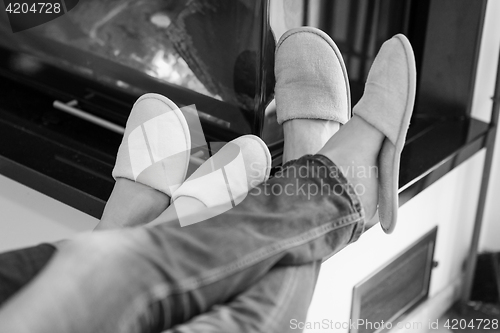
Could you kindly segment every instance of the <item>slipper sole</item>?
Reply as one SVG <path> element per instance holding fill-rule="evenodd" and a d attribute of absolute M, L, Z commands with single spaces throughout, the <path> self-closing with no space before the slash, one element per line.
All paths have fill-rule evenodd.
<path fill-rule="evenodd" d="M 399 178 L 400 158 L 404 145 L 414 105 L 416 88 L 416 76 L 415 61 L 411 45 L 407 38 L 403 35 L 394 36 L 400 41 L 405 51 L 408 68 L 408 95 L 405 110 L 400 125 L 400 129 L 397 138 L 396 143 L 392 144 L 387 138 L 384 141 L 379 157 L 379 209 L 379 217 L 381 226 L 385 233 L 389 234 L 393 232 L 396 225 L 399 202 L 398 194 L 399 188 Z"/>

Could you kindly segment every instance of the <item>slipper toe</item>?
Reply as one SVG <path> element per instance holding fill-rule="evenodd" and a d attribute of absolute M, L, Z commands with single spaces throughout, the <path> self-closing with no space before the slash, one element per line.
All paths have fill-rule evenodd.
<path fill-rule="evenodd" d="M 277 108 L 277 116 L 279 124 L 292 119 L 316 119 L 336 121 L 343 124 L 349 119 L 351 110 L 349 81 L 342 56 L 337 46 L 327 34 L 318 29 L 310 27 L 301 27 L 290 30 L 281 37 L 276 49 L 275 64 L 276 87 L 275 93 Z"/>
<path fill-rule="evenodd" d="M 253 135 L 245 135 L 230 142 L 209 159 L 188 178 L 174 193 L 172 199 L 175 202 L 179 197 L 184 196 L 195 198 L 201 202 L 207 207 L 213 207 L 217 206 L 228 205 L 232 208 L 242 201 L 247 195 L 249 190 L 268 179 L 271 166 L 271 157 L 268 149 L 265 143 L 259 138 Z"/>
<path fill-rule="evenodd" d="M 174 190 L 178 188 L 185 178 L 189 162 L 191 143 L 188 125 L 182 113 L 174 103 L 164 96 L 157 94 L 145 94 L 136 101 L 128 118 L 123 139 L 118 151 L 115 165 L 112 174 L 115 179 L 124 178 L 135 181 L 161 191 L 171 197 Z"/>

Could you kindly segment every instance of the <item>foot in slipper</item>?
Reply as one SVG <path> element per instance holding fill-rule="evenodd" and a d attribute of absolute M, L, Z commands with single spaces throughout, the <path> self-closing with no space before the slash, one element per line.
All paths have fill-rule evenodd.
<path fill-rule="evenodd" d="M 113 191 L 107 202 L 100 222 L 95 230 L 112 229 L 146 224 L 156 218 L 168 207 L 172 193 L 184 180 L 187 170 L 191 145 L 191 140 L 187 122 L 181 112 L 174 103 L 165 97 L 157 94 L 146 94 L 139 98 L 133 107 L 128 119 L 123 139 L 118 151 L 115 167 L 112 174 L 116 181 Z"/>
<path fill-rule="evenodd" d="M 391 233 L 394 229 L 397 221 L 398 199 L 399 162 L 413 109 L 416 85 L 416 73 L 414 56 L 410 43 L 404 35 L 397 35 L 383 44 L 369 72 L 364 94 L 358 104 L 354 107 L 352 119 L 335 134 L 319 153 L 328 157 L 337 164 L 354 187 L 361 200 L 367 220 L 373 216 L 378 208 L 380 222 L 383 229 L 386 233 Z"/>
<path fill-rule="evenodd" d="M 379 215 L 381 226 L 386 233 L 391 233 L 394 229 L 397 221 L 399 173 L 400 156 L 404 145 L 414 105 L 416 86 L 416 72 L 414 54 L 410 43 L 404 35 L 399 34 L 383 44 L 369 73 L 363 97 L 353 109 L 353 113 L 359 116 L 383 133 L 385 137 L 379 156 Z"/>
<path fill-rule="evenodd" d="M 174 103 L 164 96 L 157 94 L 146 94 L 139 98 L 135 104 L 128 119 L 124 136 L 118 152 L 115 167 L 112 174 L 115 179 L 124 178 L 135 181 L 148 186 L 166 194 L 171 197 L 173 191 L 181 185 L 185 178 L 188 166 L 191 146 L 190 135 L 188 125 L 182 113 Z"/>
<path fill-rule="evenodd" d="M 266 144 L 258 137 L 251 135 L 245 135 L 230 142 L 209 159 L 186 180 L 173 194 L 171 207 L 167 209 L 166 213 L 157 220 L 148 225 L 151 226 L 168 221 L 179 220 L 181 227 L 204 221 L 231 209 L 243 201 L 250 189 L 267 180 L 269 176 L 271 165 L 271 156 Z"/>
<path fill-rule="evenodd" d="M 318 152 L 328 140 L 339 128 L 339 124 L 344 124 L 350 117 L 350 91 L 347 73 L 340 51 L 329 36 L 316 28 L 308 27 L 303 27 L 290 30 L 283 35 L 277 45 L 275 61 L 276 91 L 276 101 L 278 122 L 283 125 L 285 144 L 283 158 L 284 162 L 301 157 L 306 154 L 313 154 Z"/>

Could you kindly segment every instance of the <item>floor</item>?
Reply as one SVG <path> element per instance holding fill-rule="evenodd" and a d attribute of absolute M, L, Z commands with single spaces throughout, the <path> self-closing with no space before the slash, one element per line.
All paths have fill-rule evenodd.
<path fill-rule="evenodd" d="M 439 320 L 435 328 L 428 329 L 428 333 L 447 333 L 451 332 L 474 333 L 480 333 L 487 332 L 489 333 L 500 332 L 500 304 L 485 303 L 479 302 L 470 302 L 466 309 L 465 313 L 461 314 L 458 307 L 454 307 L 444 314 Z"/>

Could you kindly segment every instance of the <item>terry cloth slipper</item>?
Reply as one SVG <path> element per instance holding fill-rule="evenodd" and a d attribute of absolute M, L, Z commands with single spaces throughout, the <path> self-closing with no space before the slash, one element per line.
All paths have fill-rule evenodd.
<path fill-rule="evenodd" d="M 398 201 L 398 188 L 400 159 L 414 105 L 416 85 L 416 72 L 414 54 L 410 43 L 404 35 L 399 34 L 384 43 L 376 57 L 368 75 L 363 96 L 354 108 L 353 113 L 359 116 L 383 133 L 385 137 L 378 159 L 379 167 L 379 205 L 378 209 L 381 226 L 386 233 L 391 233 L 394 229 L 397 221 Z"/>
<path fill-rule="evenodd" d="M 171 197 L 173 191 L 179 187 L 185 179 L 190 157 L 191 139 L 188 125 L 181 111 L 172 101 L 162 95 L 150 93 L 142 96 L 135 103 L 128 118 L 123 139 L 118 151 L 115 167 L 112 174 L 114 178 L 125 178 L 149 186 L 166 194 Z"/>
<path fill-rule="evenodd" d="M 342 56 L 337 46 L 327 34 L 315 28 L 309 27 L 300 27 L 288 31 L 280 39 L 277 45 L 275 59 L 275 68 L 276 84 L 275 93 L 278 123 L 281 124 L 288 120 L 296 118 L 330 120 L 344 124 L 350 117 L 351 110 L 350 91 L 348 76 Z"/>
<path fill-rule="evenodd" d="M 259 137 L 252 135 L 245 135 L 230 142 L 223 147 L 190 176 L 174 193 L 172 199 L 173 205 L 177 211 L 177 215 L 182 226 L 199 222 L 220 214 L 234 207 L 244 200 L 250 189 L 257 186 L 269 178 L 272 160 L 268 147 Z M 208 209 L 195 216 L 190 212 L 176 204 L 176 200 L 182 196 L 195 198 L 204 204 Z"/>

